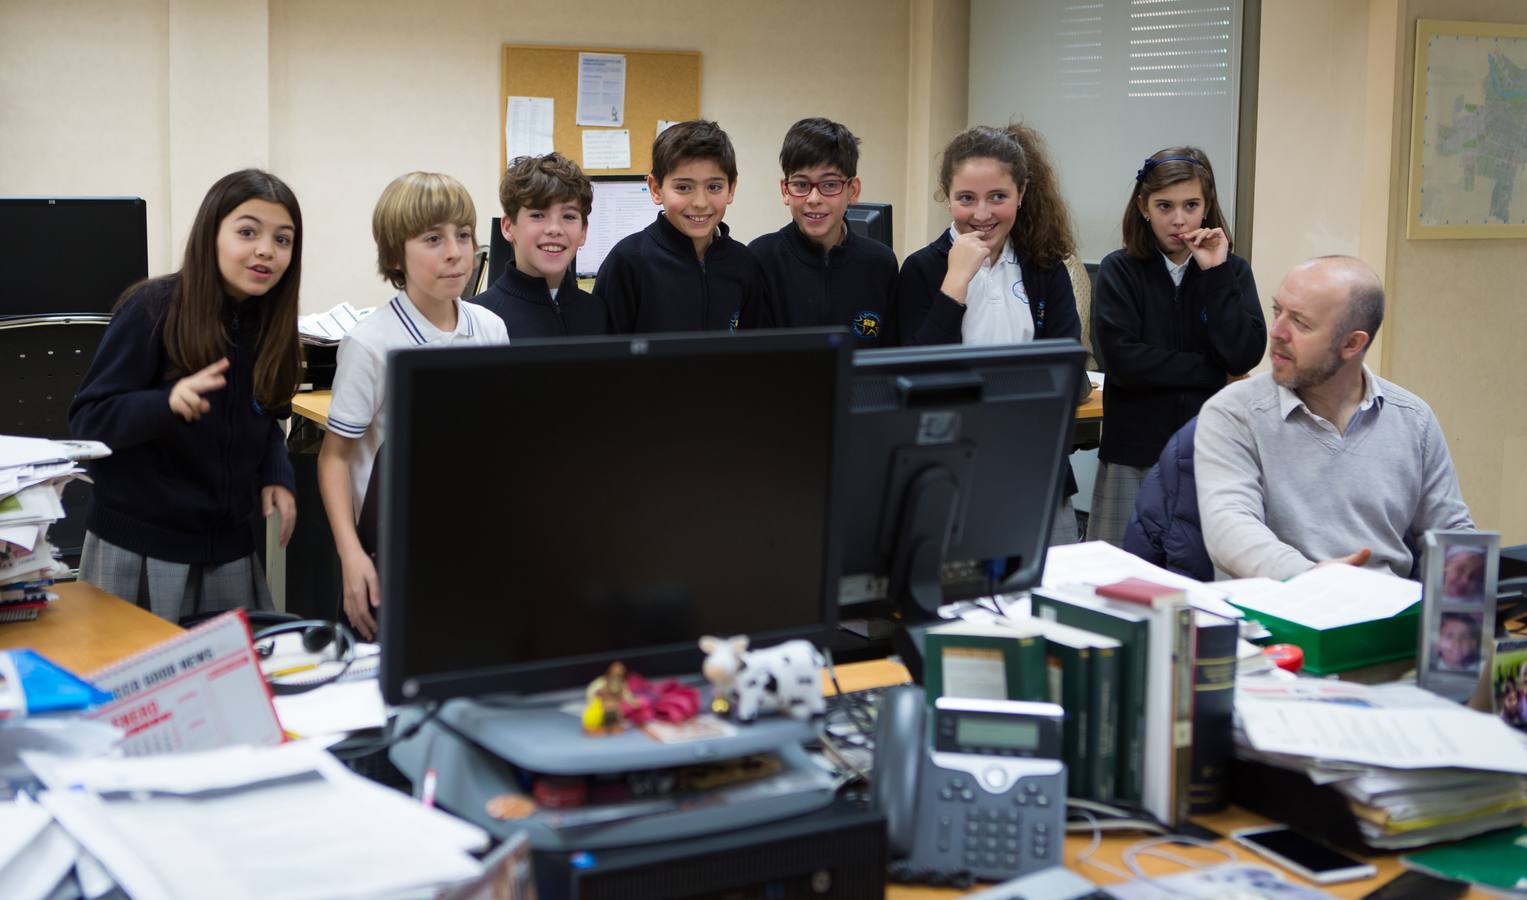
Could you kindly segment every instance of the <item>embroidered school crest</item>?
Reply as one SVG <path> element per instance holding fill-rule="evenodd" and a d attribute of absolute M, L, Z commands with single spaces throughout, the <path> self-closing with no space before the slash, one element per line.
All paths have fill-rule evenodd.
<path fill-rule="evenodd" d="M 858 313 L 852 321 L 851 326 L 855 334 L 861 338 L 872 339 L 880 337 L 881 325 L 881 320 L 878 314 L 872 311 L 866 310 Z"/>

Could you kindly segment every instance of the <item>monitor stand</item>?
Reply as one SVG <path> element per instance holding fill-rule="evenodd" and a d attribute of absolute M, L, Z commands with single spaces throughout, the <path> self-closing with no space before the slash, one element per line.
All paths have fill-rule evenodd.
<path fill-rule="evenodd" d="M 579 718 L 554 705 L 510 706 L 483 700 L 451 700 L 412 736 L 395 744 L 389 753 L 394 764 L 417 785 L 431 769 L 436 773 L 436 803 L 501 838 L 524 830 L 536 850 L 590 850 L 674 840 L 739 828 L 818 810 L 831 803 L 837 783 L 809 760 L 801 744 L 815 738 L 815 724 L 781 716 L 764 717 L 730 736 L 664 745 L 635 728 L 613 736 L 591 737 L 583 733 Z M 661 769 L 727 760 L 762 753 L 774 754 L 783 767 L 777 774 L 700 793 L 562 809 L 536 809 L 529 817 L 502 819 L 493 814 L 511 804 L 492 800 L 529 793 L 520 776 L 521 769 L 546 775 L 592 776 Z M 401 734 L 426 714 L 413 708 L 399 715 L 393 727 Z"/>

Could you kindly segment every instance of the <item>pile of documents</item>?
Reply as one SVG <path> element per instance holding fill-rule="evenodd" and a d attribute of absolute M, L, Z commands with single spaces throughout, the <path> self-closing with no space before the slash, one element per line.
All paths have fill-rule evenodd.
<path fill-rule="evenodd" d="M 1249 678 L 1239 680 L 1236 689 L 1236 753 L 1240 757 L 1305 774 L 1314 785 L 1330 786 L 1346 798 L 1365 842 L 1375 848 L 1400 849 L 1459 839 L 1522 822 L 1527 804 L 1527 737 L 1493 716 L 1477 712 L 1409 684 L 1370 686 L 1333 680 Z"/>
<path fill-rule="evenodd" d="M 64 486 L 73 479 L 86 477 L 78 461 L 110 455 L 107 447 L 97 442 L 59 441 L 0 435 L 0 622 L 33 619 L 55 596 L 49 590 L 56 576 L 68 573 L 68 567 L 56 559 L 55 551 L 46 538 L 48 527 L 65 515 L 60 498 Z"/>
<path fill-rule="evenodd" d="M 0 895 L 10 898 L 47 897 L 69 877 L 86 897 L 101 896 L 116 887 L 137 900 L 184 898 L 314 898 L 372 896 L 430 896 L 442 888 L 477 879 L 484 867 L 470 854 L 487 847 L 484 831 L 354 774 L 324 750 L 306 741 L 271 747 L 230 747 L 214 751 L 125 758 L 74 759 L 23 751 L 22 757 L 44 786 L 33 801 L 25 797 L 0 806 Z"/>
<path fill-rule="evenodd" d="M 360 321 L 373 312 L 373 308 L 356 309 L 349 302 L 344 302 L 325 312 L 299 316 L 298 321 L 298 328 L 300 339 L 304 344 L 320 346 L 334 346 Z"/>

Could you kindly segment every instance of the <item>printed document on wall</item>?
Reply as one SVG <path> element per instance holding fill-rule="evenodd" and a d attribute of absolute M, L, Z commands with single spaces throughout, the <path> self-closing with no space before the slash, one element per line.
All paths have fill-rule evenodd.
<path fill-rule="evenodd" d="M 583 168 L 587 170 L 612 169 L 627 169 L 631 168 L 630 133 L 626 128 L 616 130 L 584 130 L 582 134 Z"/>
<path fill-rule="evenodd" d="M 511 161 L 520 156 L 540 156 L 553 152 L 554 112 L 554 98 L 511 96 L 507 101 L 505 124 L 506 159 Z"/>
<path fill-rule="evenodd" d="M 626 58 L 624 54 L 593 53 L 582 52 L 579 57 L 578 90 L 576 124 L 580 126 L 617 127 L 623 125 L 626 72 Z"/>

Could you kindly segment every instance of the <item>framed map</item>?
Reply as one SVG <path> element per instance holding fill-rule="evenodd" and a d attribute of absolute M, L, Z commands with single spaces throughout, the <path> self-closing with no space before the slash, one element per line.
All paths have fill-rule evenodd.
<path fill-rule="evenodd" d="M 1417 26 L 1407 237 L 1413 239 L 1527 238 L 1527 25 L 1517 25 L 1421 19 Z"/>

